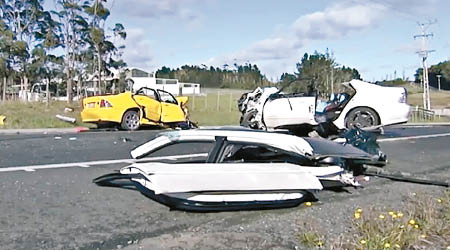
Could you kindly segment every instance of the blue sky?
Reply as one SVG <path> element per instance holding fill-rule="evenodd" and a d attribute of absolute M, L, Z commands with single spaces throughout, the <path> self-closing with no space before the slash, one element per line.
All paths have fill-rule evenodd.
<path fill-rule="evenodd" d="M 129 66 L 140 67 L 154 72 L 163 65 L 174 68 L 187 64 L 217 66 L 249 63 L 257 64 L 263 73 L 270 79 L 276 80 L 284 72 L 294 73 L 296 64 L 305 53 L 325 52 L 326 48 L 333 52 L 335 59 L 339 64 L 357 68 L 365 80 L 371 81 L 404 76 L 412 79 L 414 72 L 420 65 L 420 60 L 416 52 L 420 47 L 420 40 L 414 40 L 413 36 L 421 31 L 416 22 L 438 21 L 427 29 L 435 35 L 428 42 L 428 48 L 437 50 L 429 55 L 429 65 L 450 59 L 450 18 L 447 12 L 450 8 L 450 1 L 446 0 L 318 0 L 314 1 L 300 0 L 151 0 L 109 0 L 107 4 L 111 9 L 111 15 L 107 22 L 107 26 L 112 26 L 117 22 L 124 24 L 128 34 L 124 56 Z"/>

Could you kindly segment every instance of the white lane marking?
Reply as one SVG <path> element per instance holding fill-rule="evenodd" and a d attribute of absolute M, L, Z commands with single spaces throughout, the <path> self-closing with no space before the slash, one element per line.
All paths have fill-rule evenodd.
<path fill-rule="evenodd" d="M 444 133 L 442 134 L 437 134 L 427 135 L 413 136 L 405 137 L 389 138 L 379 139 L 376 141 L 381 142 L 389 142 L 393 141 L 410 140 L 415 139 L 432 138 L 441 137 L 450 136 L 450 133 Z"/>
<path fill-rule="evenodd" d="M 42 169 L 66 168 L 77 167 L 81 167 L 85 168 L 90 167 L 97 165 L 103 165 L 123 163 L 130 163 L 128 164 L 143 162 L 147 161 L 164 160 L 174 160 L 182 158 L 197 157 L 207 156 L 207 153 L 200 153 L 198 154 L 194 154 L 176 155 L 170 156 L 150 157 L 139 159 L 129 159 L 107 160 L 97 161 L 68 163 L 52 164 L 38 165 L 22 166 L 12 167 L 0 168 L 0 172 L 24 171 L 31 172 Z"/>

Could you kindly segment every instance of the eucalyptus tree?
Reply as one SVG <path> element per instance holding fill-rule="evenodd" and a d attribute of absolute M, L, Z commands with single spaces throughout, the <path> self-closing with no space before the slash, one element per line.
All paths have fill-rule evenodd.
<path fill-rule="evenodd" d="M 101 95 L 102 83 L 103 83 L 102 76 L 105 69 L 104 61 L 103 57 L 104 53 L 106 37 L 105 34 L 105 26 L 106 20 L 110 14 L 110 11 L 102 4 L 108 2 L 105 0 L 95 0 L 91 2 L 85 2 L 84 9 L 88 15 L 90 19 L 89 26 L 89 42 L 92 47 L 96 53 L 96 63 L 95 72 L 97 75 L 99 84 L 98 88 Z M 93 87 L 96 89 L 96 86 Z"/>
<path fill-rule="evenodd" d="M 89 30 L 89 26 L 84 15 L 82 1 L 78 0 L 57 0 L 56 2 L 55 11 L 52 11 L 59 21 L 59 38 L 61 46 L 63 47 L 65 52 L 64 57 L 65 61 L 64 70 L 66 77 L 67 86 L 66 87 L 67 100 L 70 104 L 72 100 L 72 91 L 74 78 L 80 63 L 85 63 L 81 60 L 81 55 L 85 49 Z"/>
<path fill-rule="evenodd" d="M 52 26 L 52 22 L 51 15 L 43 9 L 43 0 L 5 0 L 2 5 L 2 18 L 14 34 L 16 40 L 23 42 L 25 46 L 26 56 L 24 57 L 20 57 L 20 61 L 15 63 L 15 67 L 19 70 L 21 78 L 21 83 L 22 97 L 26 100 L 26 93 L 28 90 L 29 81 L 32 76 L 28 70 L 28 66 L 32 61 L 32 51 L 44 41 L 49 28 L 49 25 Z"/>
<path fill-rule="evenodd" d="M 6 99 L 6 92 L 8 81 L 12 81 L 12 77 L 15 73 L 15 67 L 17 63 L 23 61 L 27 56 L 26 46 L 25 42 L 17 40 L 15 35 L 9 28 L 5 23 L 2 18 L 0 21 L 0 72 L 3 78 L 2 99 L 4 102 Z M 1 6 L 4 7 L 4 5 Z"/>

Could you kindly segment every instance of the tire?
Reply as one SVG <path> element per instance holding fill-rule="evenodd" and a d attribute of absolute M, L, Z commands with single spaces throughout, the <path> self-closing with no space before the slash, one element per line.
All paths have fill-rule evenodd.
<path fill-rule="evenodd" d="M 122 129 L 127 130 L 131 130 L 131 131 L 139 129 L 140 125 L 140 119 L 138 111 L 130 110 L 126 112 L 125 112 L 122 118 L 121 127 Z"/>
<path fill-rule="evenodd" d="M 346 128 L 350 129 L 356 127 L 361 128 L 375 126 L 380 124 L 380 120 L 376 112 L 372 109 L 364 107 L 361 107 L 354 109 L 347 115 L 345 124 Z"/>

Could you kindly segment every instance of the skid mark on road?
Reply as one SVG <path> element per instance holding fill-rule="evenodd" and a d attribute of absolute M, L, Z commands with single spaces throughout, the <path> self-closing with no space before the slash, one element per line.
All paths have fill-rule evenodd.
<path fill-rule="evenodd" d="M 207 156 L 207 153 L 200 153 L 198 154 L 194 154 L 176 155 L 170 156 L 150 157 L 139 159 L 128 159 L 106 160 L 97 161 L 81 162 L 68 163 L 50 164 L 40 165 L 20 166 L 12 167 L 0 168 L 0 172 L 24 171 L 31 172 L 42 169 L 70 168 L 75 167 L 87 168 L 92 166 L 114 164 L 127 163 L 129 164 L 149 161 L 166 160 L 174 160 L 186 158 L 197 157 L 203 157 Z"/>
<path fill-rule="evenodd" d="M 395 141 L 410 140 L 417 139 L 432 138 L 441 137 L 450 136 L 450 133 L 445 133 L 441 134 L 423 135 L 417 136 L 399 137 L 393 138 L 389 138 L 377 139 L 378 142 L 388 142 Z"/>

